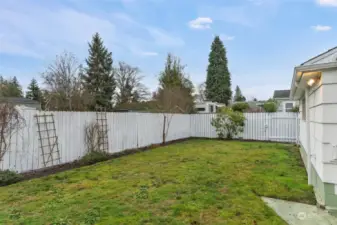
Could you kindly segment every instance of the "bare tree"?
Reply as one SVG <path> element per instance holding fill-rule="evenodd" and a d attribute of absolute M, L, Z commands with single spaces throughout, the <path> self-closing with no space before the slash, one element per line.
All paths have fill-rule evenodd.
<path fill-rule="evenodd" d="M 25 126 L 25 121 L 23 117 L 21 115 L 19 111 L 13 104 L 6 102 L 0 102 L 0 162 L 3 158 L 3 157 L 10 147 L 11 139 L 12 135 L 16 132 L 21 129 Z"/>
<path fill-rule="evenodd" d="M 95 152 L 99 152 L 101 143 L 100 140 L 101 140 L 100 133 L 99 125 L 96 123 L 91 123 L 85 126 L 85 141 L 87 152 L 88 153 Z"/>
<path fill-rule="evenodd" d="M 45 99 L 46 109 L 53 110 L 85 110 L 90 103 L 92 99 L 86 92 L 82 87 L 80 78 L 81 70 L 81 66 L 74 55 L 67 52 L 65 52 L 60 55 L 56 56 L 55 60 L 47 69 L 42 75 L 46 89 L 44 97 Z"/>
<path fill-rule="evenodd" d="M 205 101 L 206 101 L 206 97 L 205 93 L 206 85 L 204 81 L 203 83 L 199 84 L 197 90 L 198 88 L 198 92 L 197 94 L 198 100 L 202 102 Z"/>
<path fill-rule="evenodd" d="M 192 111 L 194 106 L 190 104 L 190 101 L 188 97 L 189 96 L 189 92 L 190 91 L 185 88 L 179 87 L 171 87 L 173 88 L 169 88 L 161 89 L 159 90 L 160 94 L 156 95 L 156 107 L 157 112 L 159 112 L 163 114 L 163 128 L 162 135 L 163 143 L 166 143 L 166 141 L 170 126 L 174 114 L 180 113 L 184 114 Z"/>
<path fill-rule="evenodd" d="M 119 62 L 119 66 L 115 69 L 115 74 L 116 86 L 118 90 L 116 94 L 116 98 L 117 102 L 118 105 L 133 102 L 138 102 L 138 101 L 146 99 L 146 98 L 149 94 L 148 90 L 142 82 L 141 82 L 143 78 L 144 77 L 139 74 L 140 72 L 139 68 L 130 66 L 124 62 Z"/>
<path fill-rule="evenodd" d="M 163 142 L 165 144 L 168 133 L 171 121 L 174 113 L 190 113 L 194 111 L 194 97 L 192 96 L 193 90 L 193 84 L 184 71 L 185 66 L 181 64 L 181 62 L 179 58 L 172 55 L 173 54 L 168 54 L 166 59 L 165 66 L 164 70 L 160 73 L 159 80 L 159 84 L 160 86 L 158 92 L 153 96 L 156 100 L 157 106 L 157 110 L 163 114 L 164 120 L 162 137 L 163 135 Z"/>

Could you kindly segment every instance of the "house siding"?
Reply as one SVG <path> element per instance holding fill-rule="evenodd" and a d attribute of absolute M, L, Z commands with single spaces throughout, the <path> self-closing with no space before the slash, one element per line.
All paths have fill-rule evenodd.
<path fill-rule="evenodd" d="M 330 71 L 323 71 L 320 82 L 310 89 L 308 102 L 308 106 L 310 111 L 310 118 L 305 118 L 310 120 L 310 139 L 312 171 L 312 182 L 318 195 L 326 206 L 329 207 L 337 208 L 337 197 L 335 189 L 337 188 L 337 165 L 330 163 L 334 158 L 334 153 L 337 157 L 337 148 L 333 146 L 337 145 L 337 92 L 337 70 L 332 70 Z M 306 122 L 302 117 L 303 106 L 300 100 L 300 141 L 302 148 L 300 152 L 306 165 L 306 161 L 307 151 Z"/>
<path fill-rule="evenodd" d="M 286 104 L 288 103 L 292 103 L 294 108 L 296 106 L 299 104 L 295 101 L 287 100 L 280 100 L 278 99 L 279 104 L 278 111 L 279 112 L 286 112 Z"/>

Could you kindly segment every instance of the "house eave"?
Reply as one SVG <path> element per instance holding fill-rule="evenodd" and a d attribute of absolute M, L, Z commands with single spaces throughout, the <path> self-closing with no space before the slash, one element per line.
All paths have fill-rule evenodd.
<path fill-rule="evenodd" d="M 296 92 L 300 90 L 298 89 L 303 89 L 298 87 L 297 82 L 298 84 L 301 80 L 304 72 L 321 72 L 321 71 L 330 69 L 337 68 L 337 62 L 330 62 L 332 63 L 328 63 L 309 65 L 303 65 L 295 67 L 294 69 L 292 82 L 290 94 L 290 99 L 295 100 L 299 100 L 300 96 L 296 96 Z"/>

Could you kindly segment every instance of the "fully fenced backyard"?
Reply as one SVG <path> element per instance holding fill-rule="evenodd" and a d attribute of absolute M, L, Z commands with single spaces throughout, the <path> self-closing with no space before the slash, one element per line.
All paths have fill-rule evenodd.
<path fill-rule="evenodd" d="M 77 169 L 0 188 L 0 224 L 153 224 L 223 224 L 272 225 L 287 224 L 263 203 L 259 196 L 263 196 L 314 204 L 315 200 L 312 188 L 307 185 L 307 177 L 297 148 L 291 144 L 206 140 L 191 140 L 175 144 Z"/>

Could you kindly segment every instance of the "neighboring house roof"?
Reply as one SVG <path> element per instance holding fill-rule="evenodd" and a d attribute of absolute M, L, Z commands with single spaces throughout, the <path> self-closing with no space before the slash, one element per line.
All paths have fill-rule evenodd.
<path fill-rule="evenodd" d="M 35 104 L 39 105 L 40 103 L 37 101 L 25 98 L 19 97 L 0 97 L 0 102 L 7 102 L 12 103 L 17 105 L 22 104 Z"/>
<path fill-rule="evenodd" d="M 275 90 L 274 93 L 273 97 L 274 99 L 278 99 L 283 98 L 281 99 L 289 98 L 290 96 L 290 90 Z"/>

